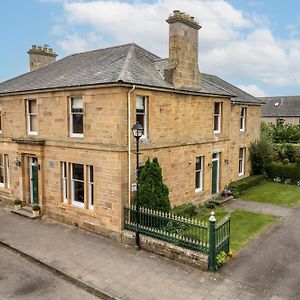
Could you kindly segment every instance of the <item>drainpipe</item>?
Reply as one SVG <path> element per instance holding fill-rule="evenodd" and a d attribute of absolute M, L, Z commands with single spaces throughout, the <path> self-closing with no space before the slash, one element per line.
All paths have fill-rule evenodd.
<path fill-rule="evenodd" d="M 131 128 L 130 124 L 131 118 L 131 93 L 135 90 L 136 86 L 134 84 L 132 88 L 128 93 L 127 95 L 128 107 L 128 121 L 127 119 L 128 125 L 128 200 L 129 208 L 131 205 L 131 201 L 130 197 L 131 191 Z"/>

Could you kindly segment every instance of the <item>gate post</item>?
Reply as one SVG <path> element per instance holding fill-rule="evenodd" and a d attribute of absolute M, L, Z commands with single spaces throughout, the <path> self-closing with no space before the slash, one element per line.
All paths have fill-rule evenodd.
<path fill-rule="evenodd" d="M 216 221 L 215 214 L 212 210 L 211 215 L 209 218 L 209 255 L 209 271 L 215 272 L 216 270 L 216 250 L 215 231 L 215 225 Z"/>

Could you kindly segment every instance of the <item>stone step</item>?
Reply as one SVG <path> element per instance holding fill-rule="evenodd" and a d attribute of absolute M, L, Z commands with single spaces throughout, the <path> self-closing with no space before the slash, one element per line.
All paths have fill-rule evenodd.
<path fill-rule="evenodd" d="M 34 216 L 32 212 L 32 208 L 30 207 L 22 207 L 22 208 L 18 210 L 14 209 L 9 210 L 11 211 L 11 212 L 19 215 L 25 217 L 32 219 L 36 219 L 41 217 L 39 216 Z"/>
<path fill-rule="evenodd" d="M 214 203 L 218 205 L 219 205 L 224 203 L 234 198 L 233 196 L 223 197 L 219 197 L 221 196 L 214 198 L 213 198 L 208 201 Z"/>

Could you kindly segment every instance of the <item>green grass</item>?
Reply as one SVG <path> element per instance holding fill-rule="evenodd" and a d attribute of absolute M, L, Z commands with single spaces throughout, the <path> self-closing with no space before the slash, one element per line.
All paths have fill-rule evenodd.
<path fill-rule="evenodd" d="M 245 193 L 240 196 L 241 199 L 246 200 L 268 203 L 289 207 L 295 206 L 300 203 L 300 187 L 296 185 L 292 185 L 272 182 L 265 182 L 250 189 Z"/>
<path fill-rule="evenodd" d="M 266 229 L 269 225 L 278 220 L 279 217 L 262 214 L 237 210 L 231 214 L 231 244 L 230 248 L 236 253 L 251 240 L 257 236 Z"/>
<path fill-rule="evenodd" d="M 230 214 L 231 218 L 231 237 L 230 248 L 235 254 L 244 246 L 251 240 L 257 236 L 265 230 L 269 225 L 278 220 L 278 217 L 262 214 L 238 210 L 227 209 L 223 207 L 218 207 L 214 210 L 215 212 L 215 216 L 218 221 L 222 220 L 226 215 Z M 202 207 L 201 212 L 199 209 L 197 216 L 194 217 L 199 220 L 204 221 L 208 221 L 210 215 L 210 210 Z"/>

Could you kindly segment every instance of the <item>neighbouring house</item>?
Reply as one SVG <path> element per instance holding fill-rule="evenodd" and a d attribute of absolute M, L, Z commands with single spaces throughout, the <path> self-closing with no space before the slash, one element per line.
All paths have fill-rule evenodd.
<path fill-rule="evenodd" d="M 169 25 L 169 58 L 163 59 L 133 43 L 104 49 L 75 54 L 57 61 L 54 50 L 34 46 L 29 52 L 31 72 L 1 83 L 0 88 L 1 131 L 0 136 L 0 194 L 2 198 L 11 199 L 19 198 L 26 203 L 39 203 L 43 213 L 53 218 L 102 234 L 118 237 L 122 229 L 123 207 L 129 205 L 133 196 L 131 186 L 136 181 L 135 174 L 136 163 L 135 142 L 131 129 L 137 119 L 146 130 L 141 140 L 141 165 L 149 158 L 157 157 L 162 167 L 164 180 L 170 191 L 171 206 L 193 201 L 199 203 L 218 193 L 230 182 L 250 174 L 249 144 L 260 136 L 261 101 L 216 76 L 198 72 L 198 31 L 200 27 L 193 17 L 176 10 L 166 21 Z"/>
<path fill-rule="evenodd" d="M 275 124 L 279 123 L 290 124 L 300 124 L 300 96 L 276 96 L 272 97 L 260 97 L 259 99 L 266 103 L 262 105 L 262 121 Z"/>

